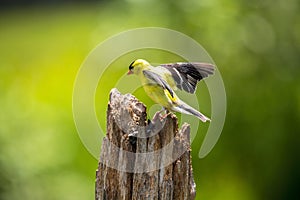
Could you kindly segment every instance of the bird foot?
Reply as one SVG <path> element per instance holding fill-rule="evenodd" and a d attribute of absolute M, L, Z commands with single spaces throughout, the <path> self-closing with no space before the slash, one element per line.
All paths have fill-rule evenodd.
<path fill-rule="evenodd" d="M 172 112 L 167 111 L 168 112 L 163 115 L 159 117 L 161 118 L 159 119 L 163 120 L 168 117 L 171 113 Z"/>
<path fill-rule="evenodd" d="M 169 111 L 163 108 L 161 111 L 156 112 L 153 118 L 153 122 L 158 121 L 162 121 L 171 113 Z M 166 113 L 162 115 L 162 111 L 163 113 L 165 110 Z"/>
<path fill-rule="evenodd" d="M 160 121 L 161 121 L 161 112 L 163 111 L 158 111 L 160 112 L 156 112 L 152 120 L 153 122 Z"/>

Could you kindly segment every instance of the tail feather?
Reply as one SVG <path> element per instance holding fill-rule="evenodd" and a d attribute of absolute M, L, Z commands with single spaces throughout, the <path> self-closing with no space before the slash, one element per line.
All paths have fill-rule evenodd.
<path fill-rule="evenodd" d="M 180 105 L 176 106 L 175 111 L 180 112 L 186 114 L 193 115 L 199 118 L 202 122 L 211 121 L 211 120 L 200 112 L 196 110 L 190 106 L 186 104 L 183 102 L 181 102 Z"/>

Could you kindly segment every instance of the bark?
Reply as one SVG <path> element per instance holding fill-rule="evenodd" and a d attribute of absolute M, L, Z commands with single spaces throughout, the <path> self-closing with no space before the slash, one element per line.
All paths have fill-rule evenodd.
<path fill-rule="evenodd" d="M 185 123 L 178 131 L 178 120 L 174 114 L 170 114 L 163 120 L 158 112 L 151 121 L 147 119 L 146 106 L 140 102 L 133 96 L 129 94 L 122 95 L 114 88 L 110 94 L 110 98 L 107 111 L 107 132 L 106 136 L 103 140 L 99 163 L 96 175 L 95 200 L 114 199 L 132 199 L 136 200 L 145 199 L 186 200 L 195 198 L 195 183 L 193 177 L 191 160 L 190 135 L 190 126 Z"/>

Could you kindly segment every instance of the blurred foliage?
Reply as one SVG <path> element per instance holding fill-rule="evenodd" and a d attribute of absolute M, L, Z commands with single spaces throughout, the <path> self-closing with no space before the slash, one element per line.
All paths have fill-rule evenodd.
<path fill-rule="evenodd" d="M 220 139 L 213 151 L 205 158 L 200 160 L 197 155 L 202 139 L 193 141 L 193 158 L 194 174 L 197 186 L 197 199 L 247 200 L 268 199 L 297 199 L 300 176 L 300 162 L 299 158 L 300 142 L 299 132 L 300 106 L 300 56 L 300 14 L 299 1 L 293 0 L 240 1 L 234 0 L 219 1 L 215 0 L 164 1 L 152 0 L 119 0 L 104 3 L 82 4 L 53 4 L 49 6 L 31 6 L 2 9 L 0 15 L 0 104 L 1 108 L 0 121 L 0 199 L 52 199 L 94 199 L 94 181 L 97 162 L 85 149 L 77 135 L 72 116 L 72 90 L 77 71 L 88 53 L 100 42 L 112 35 L 131 28 L 150 26 L 159 26 L 174 29 L 189 35 L 203 45 L 213 58 L 222 74 L 226 88 L 228 103 L 226 123 Z M 98 114 L 101 123 L 105 123 L 103 118 L 108 97 L 107 93 L 113 85 L 107 78 L 103 94 L 97 92 Z M 121 61 L 125 66 L 110 74 L 111 81 L 127 71 L 128 62 Z M 173 56 L 163 54 L 155 60 L 168 61 Z M 148 98 L 143 98 L 143 91 L 137 90 L 136 95 L 148 104 Z"/>

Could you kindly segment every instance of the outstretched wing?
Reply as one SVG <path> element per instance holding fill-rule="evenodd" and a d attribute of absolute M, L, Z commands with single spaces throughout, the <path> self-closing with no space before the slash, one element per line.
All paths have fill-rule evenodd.
<path fill-rule="evenodd" d="M 157 84 L 161 86 L 163 87 L 161 88 L 168 90 L 168 91 L 172 97 L 174 97 L 173 92 L 173 91 L 168 83 L 164 80 L 163 79 L 160 75 L 148 70 L 143 70 L 143 75 L 144 73 L 145 77 L 153 81 Z"/>
<path fill-rule="evenodd" d="M 190 63 L 177 63 L 165 64 L 159 65 L 169 70 L 176 84 L 177 88 L 178 88 L 187 92 L 191 93 L 195 93 L 197 83 L 201 80 L 214 73 L 214 65 L 207 63 L 203 63 L 194 62 Z"/>

